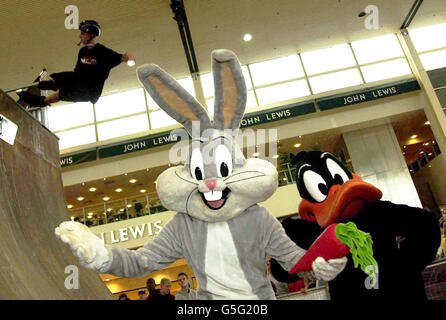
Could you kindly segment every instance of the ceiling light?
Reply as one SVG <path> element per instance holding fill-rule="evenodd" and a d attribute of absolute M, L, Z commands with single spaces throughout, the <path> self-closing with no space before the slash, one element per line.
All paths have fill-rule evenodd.
<path fill-rule="evenodd" d="M 124 210 L 124 208 L 122 208 L 121 207 L 120 212 L 123 212 Z"/>
<path fill-rule="evenodd" d="M 430 153 L 429 152 L 428 156 L 432 156 L 434 154 Z"/>
<path fill-rule="evenodd" d="M 117 192 L 118 192 L 118 193 L 123 191 L 122 188 L 118 188 L 114 191 Z"/>
<path fill-rule="evenodd" d="M 417 135 L 413 135 L 412 134 L 411 139 L 413 139 L 417 138 Z"/>
<path fill-rule="evenodd" d="M 82 182 L 82 186 L 86 185 L 85 184 L 85 182 Z"/>
<path fill-rule="evenodd" d="M 133 206 L 130 204 L 128 204 L 127 207 L 130 208 Z"/>
<path fill-rule="evenodd" d="M 287 178 L 284 178 L 281 180 L 286 181 L 287 181 Z"/>
<path fill-rule="evenodd" d="M 132 183 L 132 184 L 137 182 L 137 180 L 136 179 L 132 179 L 128 181 L 131 183 Z"/>
<path fill-rule="evenodd" d="M 272 158 L 276 159 L 279 158 L 279 154 L 278 156 L 277 154 L 272 157 Z"/>
<path fill-rule="evenodd" d="M 424 151 L 421 151 L 420 154 L 424 154 Z"/>
<path fill-rule="evenodd" d="M 104 178 L 104 181 L 106 181 L 106 178 Z"/>
<path fill-rule="evenodd" d="M 254 157 L 258 157 L 260 154 L 261 153 L 257 152 L 253 154 Z"/>
<path fill-rule="evenodd" d="M 123 175 L 127 176 L 129 174 L 126 173 Z"/>
<path fill-rule="evenodd" d="M 427 121 L 423 124 L 427 125 L 430 125 L 430 121 Z"/>
<path fill-rule="evenodd" d="M 251 39 L 252 41 L 252 35 L 248 33 L 244 35 L 243 40 L 246 42 L 250 41 Z"/>
<path fill-rule="evenodd" d="M 145 189 L 141 189 L 140 192 L 143 193 L 147 192 L 147 190 Z"/>
<path fill-rule="evenodd" d="M 405 149 L 407 146 L 402 147 Z"/>
<path fill-rule="evenodd" d="M 110 212 L 112 211 L 112 208 L 108 208 L 107 211 Z"/>
<path fill-rule="evenodd" d="M 90 192 L 95 192 L 96 190 L 96 188 L 94 187 L 92 187 L 90 188 L 89 189 Z"/>
<path fill-rule="evenodd" d="M 302 144 L 300 143 L 298 143 L 293 146 L 297 148 L 301 147 Z"/>
<path fill-rule="evenodd" d="M 68 210 L 69 209 L 73 208 L 73 205 L 69 204 L 67 206 Z"/>
<path fill-rule="evenodd" d="M 79 201 L 85 200 L 84 199 L 84 197 L 81 196 L 76 199 Z"/>
<path fill-rule="evenodd" d="M 110 197 L 107 196 L 102 198 L 104 199 L 102 200 L 106 201 L 110 200 Z"/>

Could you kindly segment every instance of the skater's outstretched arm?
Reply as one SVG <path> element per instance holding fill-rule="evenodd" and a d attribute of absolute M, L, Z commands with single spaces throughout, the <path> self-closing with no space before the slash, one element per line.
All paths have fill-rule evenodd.
<path fill-rule="evenodd" d="M 122 60 L 120 61 L 125 62 L 132 61 L 136 61 L 136 59 L 135 55 L 131 52 L 127 52 L 122 55 Z"/>

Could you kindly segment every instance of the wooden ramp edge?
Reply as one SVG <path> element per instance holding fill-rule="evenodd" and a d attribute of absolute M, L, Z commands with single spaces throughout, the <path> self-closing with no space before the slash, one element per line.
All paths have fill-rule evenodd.
<path fill-rule="evenodd" d="M 0 299 L 87 300 L 116 300 L 96 272 L 82 268 L 68 246 L 57 239 L 53 230 L 62 222 L 71 219 L 65 203 L 59 156 L 58 140 L 56 136 L 43 126 L 5 93 L 0 92 L 0 113 L 18 126 L 17 135 L 13 146 L 0 139 Z M 78 270 L 78 288 L 76 289 L 75 269 Z"/>

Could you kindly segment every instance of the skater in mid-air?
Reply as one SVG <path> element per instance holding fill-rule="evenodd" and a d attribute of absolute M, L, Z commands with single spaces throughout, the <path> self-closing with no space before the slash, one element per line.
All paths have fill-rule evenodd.
<path fill-rule="evenodd" d="M 21 100 L 33 107 L 44 107 L 59 101 L 82 102 L 89 101 L 95 104 L 101 95 L 104 84 L 109 75 L 111 69 L 123 62 L 135 61 L 135 57 L 133 53 L 128 52 L 121 54 L 114 51 L 97 42 L 97 39 L 101 32 L 101 27 L 96 21 L 90 20 L 85 20 L 80 23 L 79 29 L 81 42 L 79 43 L 84 45 L 79 52 L 77 62 L 74 71 L 55 73 L 51 74 L 51 80 L 47 81 L 42 81 L 36 86 L 42 90 L 50 90 L 57 91 L 47 97 L 38 95 L 25 91 L 17 93 Z"/>

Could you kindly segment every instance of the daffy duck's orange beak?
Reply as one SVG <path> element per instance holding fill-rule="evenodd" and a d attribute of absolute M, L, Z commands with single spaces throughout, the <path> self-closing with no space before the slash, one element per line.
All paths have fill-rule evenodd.
<path fill-rule="evenodd" d="M 317 222 L 320 226 L 324 228 L 336 222 L 345 222 L 350 220 L 364 208 L 366 204 L 378 201 L 382 196 L 382 192 L 374 186 L 364 181 L 357 175 L 353 173 L 353 178 L 342 185 L 333 185 L 329 190 L 327 198 L 323 202 L 317 203 L 313 203 L 303 198 L 299 206 L 299 214 L 301 218 L 308 221 Z"/>

